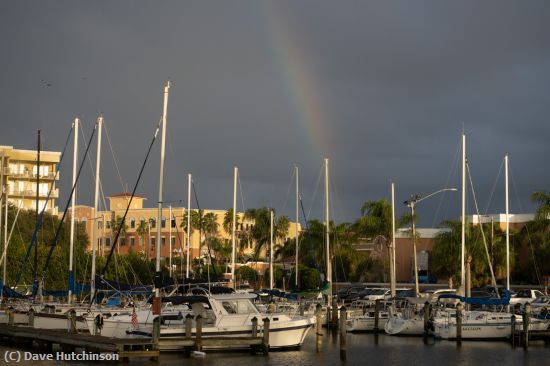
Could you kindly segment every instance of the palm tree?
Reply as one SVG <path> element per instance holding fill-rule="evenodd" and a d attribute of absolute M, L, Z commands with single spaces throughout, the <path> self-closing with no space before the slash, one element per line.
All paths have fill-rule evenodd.
<path fill-rule="evenodd" d="M 461 242 L 461 221 L 444 221 L 440 226 L 451 230 L 445 230 L 437 235 L 434 246 L 431 253 L 431 259 L 432 273 L 439 277 L 447 278 L 451 287 L 455 279 L 460 278 Z M 489 268 L 483 240 L 479 226 L 469 224 L 467 227 L 465 241 L 465 258 L 471 258 L 471 276 L 473 284 L 484 285 L 489 278 Z M 502 272 L 505 265 L 505 250 L 502 239 L 494 241 L 493 255 L 491 260 L 496 272 Z M 485 237 L 490 237 L 490 227 L 484 227 Z M 490 241 L 487 244 L 490 249 Z M 491 257 L 491 249 L 489 251 Z"/>
<path fill-rule="evenodd" d="M 537 191 L 532 194 L 531 198 L 534 203 L 538 203 L 538 207 L 536 211 L 536 220 L 550 220 L 550 193 L 543 191 Z"/>
<path fill-rule="evenodd" d="M 113 244 L 119 244 L 120 241 L 122 244 L 126 244 L 125 243 L 128 226 L 125 221 L 123 223 L 123 218 L 119 216 L 115 216 L 117 218 L 111 221 L 111 226 L 115 231 L 113 232 L 116 236 L 116 231 L 121 231 L 118 237 L 118 242 Z M 120 253 L 120 245 L 118 245 L 117 248 L 117 253 Z"/>
<path fill-rule="evenodd" d="M 374 201 L 368 201 L 363 204 L 361 208 L 361 216 L 356 224 L 359 234 L 367 236 L 371 238 L 380 235 L 384 236 L 388 241 L 391 237 L 392 229 L 392 211 L 391 204 L 385 199 Z"/>
<path fill-rule="evenodd" d="M 254 243 L 254 257 L 257 261 L 262 250 L 270 243 L 271 230 L 270 215 L 270 209 L 266 207 L 264 207 L 257 209 L 250 209 L 245 212 L 245 218 L 254 222 L 250 231 L 250 235 Z M 289 221 L 286 216 L 282 216 L 274 221 L 274 237 L 281 240 L 287 237 L 289 225 Z"/>
<path fill-rule="evenodd" d="M 145 235 L 149 232 L 149 226 L 147 221 L 145 220 L 140 220 L 140 221 L 136 229 L 136 233 L 137 233 L 140 240 L 140 247 L 144 245 L 144 239 Z"/>

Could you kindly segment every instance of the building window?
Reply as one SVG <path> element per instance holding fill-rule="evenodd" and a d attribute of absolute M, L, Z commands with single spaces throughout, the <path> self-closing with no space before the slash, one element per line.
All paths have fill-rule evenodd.
<path fill-rule="evenodd" d="M 105 244 L 108 248 L 110 245 L 110 243 L 111 239 L 112 238 L 109 237 L 105 238 Z"/>
<path fill-rule="evenodd" d="M 125 239 L 127 238 L 120 238 L 120 246 L 124 246 L 126 245 L 126 241 Z"/>
<path fill-rule="evenodd" d="M 135 244 L 135 239 L 136 238 L 132 237 L 130 239 L 130 245 L 132 248 Z"/>
<path fill-rule="evenodd" d="M 164 246 L 165 246 L 166 242 L 166 237 L 162 236 L 164 237 L 161 237 L 161 245 Z"/>
<path fill-rule="evenodd" d="M 161 227 L 164 228 L 166 227 L 166 218 L 164 217 L 162 217 L 161 222 Z"/>
<path fill-rule="evenodd" d="M 173 218 L 171 220 L 171 227 L 174 228 L 176 227 L 176 220 L 177 219 Z"/>
<path fill-rule="evenodd" d="M 100 238 L 102 237 L 98 238 L 98 247 L 100 248 L 102 245 L 102 238 Z"/>
<path fill-rule="evenodd" d="M 84 216 L 81 220 L 82 224 L 86 225 L 87 220 Z"/>
<path fill-rule="evenodd" d="M 156 238 L 152 237 L 151 240 L 151 249 L 152 251 L 155 246 L 156 244 Z"/>
<path fill-rule="evenodd" d="M 112 228 L 111 227 L 111 223 L 108 219 L 105 223 L 105 227 L 108 229 Z"/>
<path fill-rule="evenodd" d="M 156 220 L 153 218 L 152 218 L 148 221 L 150 221 L 150 228 L 154 229 L 156 226 Z"/>
<path fill-rule="evenodd" d="M 97 223 L 97 227 L 98 229 L 102 229 L 103 227 L 103 222 L 99 220 Z"/>
<path fill-rule="evenodd" d="M 176 239 L 177 238 L 173 237 L 172 236 L 171 241 L 172 248 L 175 248 L 175 243 Z"/>
<path fill-rule="evenodd" d="M 135 219 L 132 217 L 130 220 L 130 227 L 131 229 L 135 229 Z"/>

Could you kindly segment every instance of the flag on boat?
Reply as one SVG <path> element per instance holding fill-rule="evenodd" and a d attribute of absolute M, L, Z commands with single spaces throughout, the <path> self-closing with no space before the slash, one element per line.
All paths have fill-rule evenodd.
<path fill-rule="evenodd" d="M 131 320 L 132 330 L 137 330 L 138 328 L 138 321 L 137 314 L 134 306 L 133 311 L 131 316 Z"/>

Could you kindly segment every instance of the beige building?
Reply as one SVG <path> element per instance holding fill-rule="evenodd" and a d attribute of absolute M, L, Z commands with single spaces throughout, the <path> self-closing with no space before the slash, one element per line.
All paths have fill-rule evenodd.
<path fill-rule="evenodd" d="M 40 152 L 40 165 L 38 168 L 37 159 L 37 152 L 32 150 L 25 150 L 15 149 L 11 146 L 0 146 L 0 162 L 2 185 L 10 203 L 17 207 L 28 209 L 36 210 L 37 194 L 38 192 L 39 211 L 45 206 L 48 213 L 57 214 L 58 210 L 56 201 L 59 196 L 59 191 L 56 187 L 56 183 L 59 179 L 59 175 L 55 175 L 57 165 L 60 160 L 61 152 L 43 151 Z M 47 199 L 51 188 L 52 190 L 49 199 Z"/>
<path fill-rule="evenodd" d="M 132 251 L 142 253 L 152 258 L 156 258 L 156 247 L 158 222 L 158 207 L 150 208 L 144 206 L 145 197 L 134 196 L 126 218 L 127 232 L 120 240 L 117 249 L 120 254 L 125 254 Z M 172 207 L 172 220 L 170 220 L 170 207 L 164 206 L 161 223 L 161 258 L 169 257 L 171 246 L 172 250 L 172 257 L 178 257 L 186 252 L 187 245 L 183 222 L 187 209 L 182 207 Z M 106 255 L 111 250 L 116 230 L 112 223 L 119 217 L 123 216 L 131 196 L 130 192 L 109 196 L 109 211 L 99 211 L 96 226 L 96 233 L 99 255 Z M 248 235 L 254 224 L 253 222 L 245 219 L 243 212 L 237 212 L 237 236 L 245 241 L 244 247 L 240 250 L 241 254 L 253 254 L 254 244 Z M 88 250 L 92 249 L 91 245 L 94 214 L 92 207 L 80 205 L 75 208 L 75 217 L 77 221 L 85 223 L 89 241 Z M 192 234 L 190 238 L 190 250 L 192 259 L 205 255 L 207 251 L 206 245 L 198 245 L 205 242 L 205 233 L 200 234 L 198 228 L 192 228 Z M 223 226 L 226 210 L 204 210 L 204 215 L 212 213 L 216 216 L 218 231 L 214 236 L 223 239 L 231 240 L 231 229 L 228 233 Z M 296 224 L 291 221 L 287 237 L 293 237 Z M 141 234 L 139 228 L 141 222 L 147 222 L 147 230 Z M 264 251 L 260 256 L 266 256 Z"/>

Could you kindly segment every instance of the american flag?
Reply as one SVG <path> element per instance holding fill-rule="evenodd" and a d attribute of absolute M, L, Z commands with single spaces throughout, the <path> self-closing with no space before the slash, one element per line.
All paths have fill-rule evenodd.
<path fill-rule="evenodd" d="M 134 306 L 131 318 L 131 323 L 133 331 L 138 329 L 138 321 L 137 314 Z"/>

